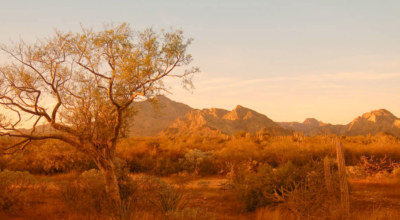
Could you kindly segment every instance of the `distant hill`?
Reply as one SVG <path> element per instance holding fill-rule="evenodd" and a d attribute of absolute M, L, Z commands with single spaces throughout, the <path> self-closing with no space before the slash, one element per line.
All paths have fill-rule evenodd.
<path fill-rule="evenodd" d="M 254 134 L 262 130 L 270 133 L 274 135 L 284 135 L 291 134 L 292 132 L 281 127 L 266 116 L 248 108 L 239 105 L 231 111 L 215 108 L 199 110 L 192 110 L 184 116 L 178 119 L 169 127 L 162 132 L 163 135 L 195 134 L 198 135 L 211 135 L 224 134 L 231 135 L 243 131 L 249 133 Z"/>
<path fill-rule="evenodd" d="M 385 133 L 393 135 L 400 138 L 400 119 L 393 115 L 392 113 L 385 109 L 381 109 L 366 113 L 356 118 L 350 123 L 346 125 L 346 130 L 342 134 L 350 136 L 359 135 L 365 135 L 369 134 L 374 135 L 380 133 Z"/>
<path fill-rule="evenodd" d="M 376 110 L 362 114 L 351 122 L 345 125 L 336 125 L 325 123 L 314 118 L 308 118 L 301 122 L 275 122 L 266 116 L 248 108 L 239 105 L 231 111 L 215 108 L 198 110 L 182 103 L 176 102 L 164 96 L 155 96 L 155 102 L 151 101 L 143 101 L 134 103 L 134 107 L 137 112 L 132 118 L 128 119 L 129 127 L 127 136 L 136 137 L 162 135 L 180 135 L 184 134 L 207 135 L 221 135 L 219 134 L 231 135 L 240 132 L 244 132 L 252 134 L 261 133 L 268 133 L 272 135 L 291 135 L 294 131 L 300 132 L 307 136 L 333 134 L 351 136 L 363 135 L 390 134 L 400 139 L 400 119 L 385 109 Z M 36 132 L 41 133 L 51 133 L 56 132 L 48 125 L 41 125 L 37 127 Z M 31 129 L 22 129 L 28 131 Z"/>
<path fill-rule="evenodd" d="M 301 132 L 308 136 L 326 134 L 334 134 L 351 136 L 364 135 L 369 135 L 367 134 L 375 135 L 381 133 L 390 134 L 400 138 L 400 119 L 393 115 L 392 113 L 385 109 L 380 109 L 365 113 L 360 116 L 356 118 L 351 122 L 345 125 L 335 125 L 324 123 L 313 118 L 306 119 L 303 123 L 295 122 L 278 122 L 279 125 L 286 129 L 290 129 L 294 131 Z"/>
<path fill-rule="evenodd" d="M 340 134 L 344 131 L 346 126 L 344 125 L 334 125 L 327 123 L 325 123 L 314 118 L 308 118 L 303 122 L 302 123 L 296 122 L 278 122 L 279 125 L 286 129 L 289 129 L 295 131 L 300 132 L 307 136 L 319 135 L 330 134 Z"/>
<path fill-rule="evenodd" d="M 231 135 L 240 132 L 245 132 L 253 134 L 261 131 L 269 133 L 273 135 L 287 135 L 292 133 L 293 131 L 300 132 L 307 136 L 331 134 L 345 135 L 350 136 L 384 133 L 400 137 L 400 119 L 387 110 L 383 109 L 372 111 L 364 114 L 356 118 L 351 122 L 345 125 L 336 125 L 325 123 L 314 118 L 307 118 L 302 123 L 298 122 L 275 122 L 266 116 L 248 108 L 239 105 L 231 111 L 215 108 L 201 110 L 192 108 L 185 104 L 173 101 L 164 96 L 157 96 L 157 105 L 149 101 L 138 102 L 134 105 L 138 112 L 134 117 L 129 132 L 129 136 L 177 135 L 187 134 L 206 135 L 217 135 L 222 134 Z"/>
<path fill-rule="evenodd" d="M 162 95 L 158 95 L 152 99 L 144 101 L 136 102 L 133 104 L 134 110 L 137 113 L 132 116 L 132 118 L 128 118 L 128 132 L 126 135 L 130 137 L 134 137 L 153 136 L 159 134 L 163 130 L 167 128 L 178 118 L 188 113 L 192 108 L 187 105 L 182 103 L 176 102 Z M 38 125 L 34 131 L 38 134 L 42 133 L 46 134 L 53 133 L 57 133 L 57 131 L 50 126 L 50 125 L 46 123 L 43 125 Z M 21 129 L 21 131 L 28 133 L 32 130 L 29 128 Z"/>
<path fill-rule="evenodd" d="M 157 102 L 144 101 L 135 103 L 134 107 L 137 112 L 131 120 L 130 118 L 130 126 L 128 136 L 151 136 L 156 135 L 168 127 L 178 118 L 188 113 L 192 108 L 182 103 L 176 102 L 164 96 L 160 95 L 155 98 Z"/>

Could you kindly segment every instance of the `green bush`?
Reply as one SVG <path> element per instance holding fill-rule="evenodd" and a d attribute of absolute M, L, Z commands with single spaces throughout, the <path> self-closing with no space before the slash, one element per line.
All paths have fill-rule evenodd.
<path fill-rule="evenodd" d="M 29 190 L 33 189 L 37 181 L 34 176 L 27 172 L 13 171 L 5 170 L 0 173 L 0 209 L 6 212 L 12 212 L 19 211 L 26 207 L 28 201 L 29 195 L 28 196 Z"/>

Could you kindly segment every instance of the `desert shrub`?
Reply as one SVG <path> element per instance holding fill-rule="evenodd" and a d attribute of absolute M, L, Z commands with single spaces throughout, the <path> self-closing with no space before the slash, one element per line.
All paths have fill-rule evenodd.
<path fill-rule="evenodd" d="M 152 155 L 149 153 L 143 153 L 138 155 L 126 157 L 127 156 L 122 156 L 122 158 L 126 159 L 130 172 L 137 173 L 145 173 L 158 176 L 167 176 L 172 174 L 177 173 L 183 170 L 179 158 L 174 158 L 167 154 Z"/>
<path fill-rule="evenodd" d="M 340 209 L 338 208 L 339 194 L 340 196 L 338 179 L 336 170 L 331 168 L 331 179 L 326 180 L 323 163 L 320 161 L 311 162 L 305 167 L 302 168 L 307 171 L 301 179 L 295 183 L 293 188 L 290 190 L 284 189 L 282 195 L 283 201 L 282 207 L 286 208 L 298 217 L 303 217 L 307 219 L 317 219 L 326 216 L 334 216 L 336 211 Z M 331 192 L 327 188 L 326 181 L 330 181 L 331 187 Z"/>
<path fill-rule="evenodd" d="M 359 166 L 346 166 L 346 173 L 349 178 L 365 178 L 367 175 L 364 169 L 363 169 Z"/>
<path fill-rule="evenodd" d="M 131 172 L 136 173 L 146 173 L 152 175 L 161 176 L 165 176 L 176 173 L 182 171 L 182 167 L 180 163 L 179 164 L 179 159 L 183 157 L 184 153 L 183 148 L 179 145 L 167 139 L 167 141 L 163 140 L 163 138 L 141 138 L 139 139 L 133 138 L 121 140 L 117 153 L 118 157 L 119 157 L 127 161 L 127 164 Z"/>
<path fill-rule="evenodd" d="M 73 147 L 54 141 L 46 140 L 48 141 L 40 141 L 33 144 L 22 152 L 18 152 L 14 154 L 3 156 L 1 160 L 5 161 L 5 168 L 10 170 L 25 171 L 35 174 L 42 174 L 49 175 L 57 173 L 68 172 L 75 170 L 81 171 L 91 169 L 95 167 L 95 164 L 88 157 L 77 151 Z"/>
<path fill-rule="evenodd" d="M 171 185 L 160 179 L 154 176 L 141 175 L 131 179 L 130 185 L 131 193 L 124 196 L 129 196 L 122 199 L 122 206 L 121 215 L 122 219 L 143 219 L 147 218 L 148 213 L 151 213 L 151 219 L 175 219 L 169 216 L 172 213 L 178 213 L 185 205 L 185 192 L 183 188 Z M 121 197 L 124 197 L 121 191 Z"/>
<path fill-rule="evenodd" d="M 105 185 L 103 176 L 99 170 L 92 169 L 82 173 L 78 178 L 65 184 L 62 188 L 61 192 L 63 201 L 70 209 L 78 212 L 90 214 L 91 213 L 96 213 L 109 215 L 113 211 L 108 202 L 109 201 L 105 190 Z M 126 166 L 126 162 L 120 158 L 116 158 L 115 164 L 116 166 L 116 175 L 119 183 L 122 206 L 122 212 L 125 214 L 130 212 L 134 202 L 134 196 L 137 188 L 131 177 L 129 175 L 129 170 Z"/>
<path fill-rule="evenodd" d="M 301 176 L 302 170 L 294 166 L 291 162 L 286 163 L 286 164 L 274 169 L 269 165 L 265 164 L 260 167 L 257 172 L 252 172 L 242 168 L 237 168 L 231 178 L 232 189 L 241 203 L 242 203 L 247 211 L 253 211 L 257 208 L 276 203 L 281 202 L 281 197 L 284 191 L 287 191 L 292 189 Z"/>
<path fill-rule="evenodd" d="M 137 193 L 136 195 L 140 201 L 138 204 L 143 209 L 154 209 L 155 208 L 159 211 L 165 214 L 171 212 L 181 209 L 186 205 L 185 200 L 185 192 L 183 187 L 171 185 L 160 179 L 156 177 L 152 176 L 139 176 L 134 181 L 137 187 Z"/>
<path fill-rule="evenodd" d="M 197 149 L 191 149 L 183 156 L 185 157 L 180 160 L 181 165 L 185 171 L 189 172 L 190 173 L 206 175 L 214 174 L 217 172 L 217 168 L 215 165 L 215 159 L 213 155 L 213 152 L 209 151 L 204 151 Z"/>
<path fill-rule="evenodd" d="M 27 172 L 13 171 L 5 170 L 0 173 L 0 209 L 6 212 L 10 212 L 19 211 L 25 207 L 26 207 L 29 196 L 29 191 L 33 189 L 37 181 L 34 176 Z"/>
<path fill-rule="evenodd" d="M 182 204 L 182 201 L 183 195 L 180 190 L 167 184 L 164 182 L 160 182 L 156 189 L 154 198 L 150 197 L 149 196 L 150 201 L 158 208 L 164 213 L 177 210 Z"/>
<path fill-rule="evenodd" d="M 305 213 L 310 216 L 317 215 L 324 212 L 333 205 L 329 202 L 337 201 L 338 189 L 338 185 L 335 168 L 332 169 L 332 178 L 330 179 L 333 189 L 332 195 L 328 193 L 326 185 L 324 173 L 324 167 L 322 161 L 312 161 L 302 166 L 297 166 L 289 162 L 276 168 L 274 168 L 268 164 L 261 165 L 256 173 L 245 169 L 236 169 L 234 174 L 231 178 L 231 186 L 234 193 L 247 211 L 254 211 L 255 209 L 269 205 L 279 205 L 279 204 L 299 216 Z"/>
<path fill-rule="evenodd" d="M 373 155 L 369 157 L 367 156 L 361 156 L 359 166 L 367 174 L 370 176 L 374 176 L 379 173 L 391 173 L 394 169 L 399 168 L 400 168 L 400 163 L 396 162 L 384 155 L 384 157 L 378 158 Z"/>
<path fill-rule="evenodd" d="M 169 145 L 161 147 L 150 142 L 149 144 L 142 144 L 139 146 L 144 148 L 137 152 L 131 152 L 127 155 L 121 153 L 120 157 L 125 159 L 131 172 L 136 173 L 145 173 L 157 176 L 167 176 L 184 171 L 191 173 L 194 173 L 202 175 L 209 175 L 217 173 L 218 169 L 215 163 L 215 158 L 213 152 L 209 151 L 204 151 L 196 148 L 192 149 L 174 149 L 176 148 L 168 149 Z"/>
<path fill-rule="evenodd" d="M 108 205 L 104 202 L 108 199 L 105 191 L 105 187 L 103 178 L 101 174 L 98 170 L 92 169 L 84 172 L 75 180 L 66 184 L 67 185 L 63 186 L 61 192 L 64 203 L 72 210 L 77 212 L 88 213 L 101 213 L 102 211 Z"/>
<path fill-rule="evenodd" d="M 283 137 L 279 137 L 273 136 L 264 141 L 259 141 L 259 136 L 237 135 L 239 136 L 203 137 L 190 136 L 174 137 L 133 138 L 121 139 L 118 151 L 118 156 L 126 161 L 131 172 L 138 173 L 145 173 L 158 176 L 166 176 L 184 171 L 191 173 L 196 172 L 201 175 L 210 175 L 218 173 L 225 174 L 229 172 L 233 166 L 244 163 L 249 163 L 256 162 L 256 167 L 260 164 L 267 163 L 274 167 L 278 167 L 285 164 L 290 161 L 294 166 L 304 166 L 311 160 L 316 160 L 323 158 L 327 155 L 335 156 L 335 145 L 333 141 L 338 137 L 334 135 L 325 135 L 309 137 L 304 137 L 300 142 L 291 136 Z M 393 160 L 400 161 L 400 154 L 398 150 L 400 140 L 387 136 L 377 136 L 367 137 L 360 136 L 354 137 L 340 137 L 343 144 L 343 150 L 345 153 L 345 160 L 347 165 L 354 166 L 360 164 L 360 157 L 364 155 L 368 156 L 375 155 L 376 158 L 384 157 L 385 154 L 390 156 Z"/>
<path fill-rule="evenodd" d="M 116 172 L 120 189 L 121 200 L 122 204 L 121 211 L 121 219 L 131 219 L 134 214 L 141 210 L 156 210 L 161 213 L 165 214 L 169 212 L 173 212 L 179 210 L 184 207 L 184 193 L 183 188 L 171 185 L 156 177 L 150 176 L 141 176 L 134 178 L 128 175 L 128 170 L 125 166 L 123 170 L 119 167 Z M 98 214 L 103 215 L 112 215 L 113 210 L 109 203 L 105 188 L 104 180 L 102 174 L 97 170 L 93 169 L 84 172 L 76 179 L 63 185 L 61 192 L 63 201 L 70 209 L 79 213 L 94 215 Z M 125 164 L 123 160 L 116 160 L 117 167 Z"/>
<path fill-rule="evenodd" d="M 136 157 L 132 157 L 127 159 L 128 166 L 131 172 L 134 173 L 144 173 L 142 172 L 148 173 L 152 171 L 152 170 L 155 166 L 157 162 L 156 163 L 156 158 L 146 154 L 147 155 L 137 155 Z"/>
<path fill-rule="evenodd" d="M 161 157 L 157 157 L 155 161 L 156 162 L 151 172 L 151 174 L 158 176 L 167 176 L 176 173 L 180 172 L 182 170 L 179 160 L 174 160 L 171 158 L 167 156 L 159 156 Z"/>
<path fill-rule="evenodd" d="M 389 135 L 377 134 L 378 135 L 372 136 L 342 137 L 342 140 L 345 152 L 346 160 L 346 164 L 351 165 L 359 165 L 361 156 L 365 156 L 369 158 L 373 156 L 377 159 L 385 158 L 385 155 L 390 155 L 390 158 L 395 161 L 400 161 L 400 153 L 399 149 L 400 139 L 394 137 Z"/>
<path fill-rule="evenodd" d="M 334 135 L 328 135 L 308 137 L 304 137 L 301 141 L 296 141 L 292 136 L 282 137 L 271 137 L 264 141 L 259 141 L 259 136 L 237 135 L 238 136 L 204 137 L 187 136 L 177 137 L 137 138 L 133 138 L 121 140 L 121 145 L 119 145 L 118 156 L 124 159 L 128 162 L 128 166 L 131 172 L 140 173 L 145 173 L 158 176 L 165 176 L 185 171 L 191 173 L 196 172 L 201 175 L 210 175 L 218 173 L 225 174 L 229 172 L 233 166 L 244 163 L 256 162 L 258 164 L 267 163 L 274 167 L 278 167 L 285 164 L 290 161 L 294 166 L 304 166 L 311 160 L 316 160 L 323 158 L 327 155 L 335 156 L 335 145 L 333 141 L 338 137 Z M 346 137 L 341 137 L 346 163 L 353 166 L 360 164 L 360 157 L 364 155 L 375 155 L 380 158 L 385 155 L 390 155 L 393 160 L 400 161 L 400 155 L 398 148 L 400 142 L 396 139 L 384 140 L 377 136 L 365 137 L 361 136 L 355 137 Z"/>

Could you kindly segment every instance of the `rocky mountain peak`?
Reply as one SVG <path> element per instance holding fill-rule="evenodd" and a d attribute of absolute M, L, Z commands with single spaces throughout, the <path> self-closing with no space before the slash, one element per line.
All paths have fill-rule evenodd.
<path fill-rule="evenodd" d="M 288 134 L 291 132 L 282 128 L 266 116 L 239 105 L 231 111 L 216 108 L 197 110 L 193 110 L 173 123 L 170 127 L 164 130 L 163 134 L 199 134 L 204 135 L 221 134 L 227 134 L 229 135 L 234 134 L 240 131 L 244 131 L 253 134 L 263 129 L 275 134 Z"/>
<path fill-rule="evenodd" d="M 320 121 L 316 120 L 318 119 L 312 118 L 306 118 L 303 123 L 304 124 L 310 125 L 313 126 L 318 126 L 320 125 Z"/>
<path fill-rule="evenodd" d="M 376 122 L 379 120 L 393 120 L 397 118 L 392 114 L 392 113 L 385 109 L 378 109 L 380 110 L 376 110 L 366 113 L 365 113 L 360 117 L 363 119 L 365 119 L 371 122 Z"/>
<path fill-rule="evenodd" d="M 231 111 L 223 116 L 224 119 L 231 120 L 240 120 L 244 118 L 248 111 L 249 110 L 240 105 L 237 105 L 236 108 Z"/>
<path fill-rule="evenodd" d="M 134 103 L 134 108 L 138 111 L 129 121 L 130 125 L 129 132 L 128 136 L 149 136 L 156 135 L 164 129 L 169 126 L 177 119 L 183 115 L 187 114 L 192 108 L 185 104 L 174 101 L 163 95 L 158 95 L 152 99 Z"/>
<path fill-rule="evenodd" d="M 399 119 L 386 109 L 380 109 L 369 112 L 365 113 L 358 117 L 348 124 L 347 130 L 344 135 L 360 135 L 371 134 L 373 135 L 382 132 L 388 133 L 400 137 L 400 129 L 399 123 L 400 125 Z"/>
<path fill-rule="evenodd" d="M 237 109 L 246 109 L 246 108 L 240 105 L 238 105 L 235 107 L 235 111 Z"/>

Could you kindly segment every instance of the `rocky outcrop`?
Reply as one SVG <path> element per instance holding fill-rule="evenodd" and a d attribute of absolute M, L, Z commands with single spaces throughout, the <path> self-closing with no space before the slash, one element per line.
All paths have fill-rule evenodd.
<path fill-rule="evenodd" d="M 178 118 L 188 113 L 192 108 L 185 104 L 173 101 L 166 97 L 159 95 L 161 96 L 156 96 L 154 101 L 144 101 L 135 103 L 134 108 L 137 111 L 132 118 L 129 119 L 129 125 L 128 136 L 151 136 L 159 134 L 163 130 L 167 128 Z"/>
<path fill-rule="evenodd" d="M 262 130 L 270 132 L 273 135 L 284 135 L 291 134 L 291 131 L 285 130 L 266 116 L 257 112 L 239 105 L 231 111 L 215 108 L 199 110 L 193 110 L 173 123 L 170 127 L 162 132 L 165 135 L 189 134 L 204 135 L 213 135 L 224 134 L 231 135 L 243 131 L 252 134 L 254 134 Z"/>
<path fill-rule="evenodd" d="M 392 113 L 385 109 L 381 109 L 379 110 L 375 110 L 364 114 L 354 119 L 353 121 L 346 125 L 335 125 L 324 123 L 313 118 L 306 119 L 303 123 L 295 122 L 278 122 L 279 125 L 286 129 L 290 129 L 294 131 L 303 133 L 305 135 L 309 136 L 327 134 L 334 134 L 351 136 L 364 135 L 369 135 L 367 134 L 375 135 L 379 133 L 384 133 L 400 137 L 400 119 L 393 115 Z"/>
<path fill-rule="evenodd" d="M 279 122 L 278 124 L 283 127 L 283 128 L 292 130 L 298 132 L 300 132 L 307 136 L 320 135 L 334 134 L 338 134 L 342 133 L 342 132 L 345 127 L 345 125 L 334 125 L 327 123 L 325 123 L 314 118 L 306 118 L 305 121 L 301 123 L 297 122 Z"/>
<path fill-rule="evenodd" d="M 400 138 L 400 119 L 393 115 L 392 113 L 385 109 L 381 109 L 366 113 L 356 118 L 350 123 L 346 126 L 346 130 L 343 133 L 343 135 L 353 136 L 356 135 L 366 135 L 368 134 L 375 135 L 379 133 L 385 133 L 393 135 Z"/>

